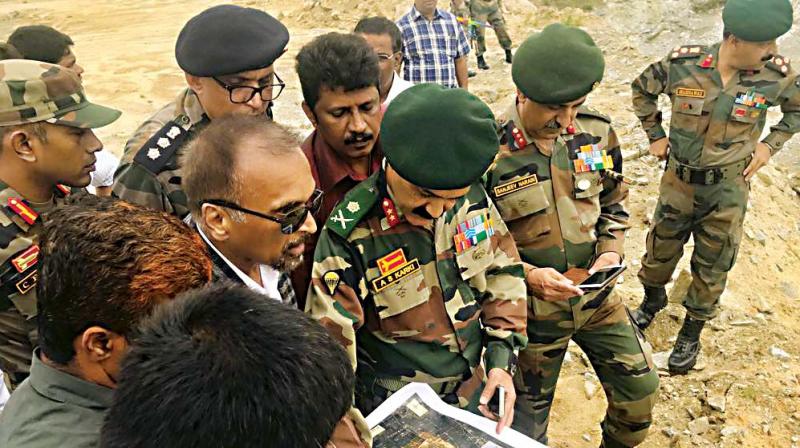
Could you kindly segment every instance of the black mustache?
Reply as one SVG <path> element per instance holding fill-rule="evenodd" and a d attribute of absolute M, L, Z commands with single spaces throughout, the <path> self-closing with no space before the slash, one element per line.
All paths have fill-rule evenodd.
<path fill-rule="evenodd" d="M 370 141 L 374 139 L 374 135 L 371 133 L 361 133 L 357 134 L 353 134 L 346 137 L 344 141 L 345 144 L 348 145 L 356 143 L 360 143 Z"/>
<path fill-rule="evenodd" d="M 562 127 L 558 120 L 552 120 L 552 121 L 545 124 L 545 128 L 550 129 L 561 129 Z"/>
<path fill-rule="evenodd" d="M 767 62 L 774 58 L 774 55 L 770 55 L 772 54 L 766 56 L 761 59 L 762 62 Z"/>
<path fill-rule="evenodd" d="M 412 212 L 413 213 L 425 219 L 430 220 L 434 220 L 435 218 L 429 214 L 424 206 L 420 206 L 413 209 Z"/>

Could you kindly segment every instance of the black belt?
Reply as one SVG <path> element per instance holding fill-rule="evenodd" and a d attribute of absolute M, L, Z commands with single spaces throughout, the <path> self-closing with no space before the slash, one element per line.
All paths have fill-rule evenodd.
<path fill-rule="evenodd" d="M 666 169 L 675 173 L 678 178 L 684 182 L 697 185 L 714 185 L 726 181 L 735 179 L 741 176 L 744 170 L 750 164 L 751 157 L 726 165 L 716 167 L 704 168 L 694 167 L 680 162 L 671 156 L 668 160 Z"/>

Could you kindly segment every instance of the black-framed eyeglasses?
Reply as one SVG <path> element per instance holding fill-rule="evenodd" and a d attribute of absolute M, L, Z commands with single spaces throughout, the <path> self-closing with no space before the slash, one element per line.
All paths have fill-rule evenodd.
<path fill-rule="evenodd" d="M 277 73 L 273 73 L 276 83 L 271 83 L 260 87 L 256 87 L 240 85 L 229 85 L 215 77 L 211 77 L 214 81 L 229 92 L 229 98 L 232 103 L 237 104 L 243 104 L 249 102 L 258 93 L 261 97 L 262 101 L 266 102 L 276 100 L 285 88 L 285 84 Z"/>
<path fill-rule="evenodd" d="M 226 200 L 218 199 L 210 199 L 198 201 L 198 205 L 209 204 L 220 206 L 265 219 L 278 223 L 281 227 L 281 233 L 286 234 L 291 234 L 296 232 L 301 228 L 309 213 L 316 214 L 322 204 L 323 192 L 316 188 L 315 191 L 306 203 L 278 216 L 274 216 L 245 208 Z"/>

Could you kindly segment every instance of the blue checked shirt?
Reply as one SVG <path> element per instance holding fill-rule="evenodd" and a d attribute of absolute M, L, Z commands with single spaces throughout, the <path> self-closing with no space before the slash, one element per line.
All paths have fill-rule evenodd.
<path fill-rule="evenodd" d="M 413 6 L 411 11 L 398 20 L 397 24 L 402 33 L 404 46 L 404 79 L 416 84 L 421 83 L 437 83 L 450 88 L 459 88 L 456 76 L 455 59 L 466 56 L 470 51 L 470 46 L 466 35 L 455 16 L 448 12 L 436 9 L 433 20 L 429 21 L 416 10 Z"/>

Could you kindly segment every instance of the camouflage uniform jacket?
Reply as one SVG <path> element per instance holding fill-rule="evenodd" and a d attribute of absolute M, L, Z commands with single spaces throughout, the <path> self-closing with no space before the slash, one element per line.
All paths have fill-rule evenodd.
<path fill-rule="evenodd" d="M 184 218 L 189 212 L 187 205 L 187 198 L 181 187 L 181 177 L 178 160 L 183 148 L 189 137 L 209 122 L 197 96 L 188 87 L 171 103 L 167 105 L 140 126 L 126 144 L 122 160 L 116 173 L 113 189 L 113 195 L 127 201 L 165 212 Z"/>
<path fill-rule="evenodd" d="M 752 154 L 765 125 L 767 108 L 780 105 L 783 117 L 764 140 L 774 155 L 800 128 L 800 79 L 790 66 L 788 57 L 776 56 L 761 71 L 739 71 L 724 88 L 719 73 L 716 69 L 720 44 L 709 47 L 693 45 L 676 48 L 662 60 L 651 65 L 632 83 L 634 112 L 640 119 L 651 142 L 663 138 L 666 134 L 661 124 L 662 116 L 658 108 L 658 96 L 663 93 L 671 97 L 672 113 L 669 136 L 672 155 L 680 162 L 697 167 L 720 166 L 742 161 Z"/>
<path fill-rule="evenodd" d="M 563 273 L 574 267 L 587 269 L 597 256 L 605 252 L 615 252 L 622 256 L 624 249 L 624 234 L 628 226 L 629 216 L 623 205 L 628 193 L 627 187 L 602 171 L 575 172 L 573 165 L 578 152 L 587 145 L 596 145 L 594 149 L 605 152 L 614 164 L 614 171 L 621 173 L 622 161 L 618 140 L 608 118 L 585 107 L 581 108 L 575 121 L 556 141 L 551 154 L 545 154 L 533 143 L 533 139 L 518 125 L 521 121 L 515 103 L 505 116 L 511 119 L 500 126 L 501 149 L 496 164 L 486 177 L 486 188 L 515 239 L 523 261 L 536 267 L 551 267 Z"/>
<path fill-rule="evenodd" d="M 330 331 L 345 347 L 361 381 L 377 378 L 434 383 L 461 381 L 480 384 L 483 374 L 480 364 L 483 349 L 486 370 L 497 367 L 512 370 L 518 350 L 526 345 L 526 290 L 523 271 L 513 239 L 482 187 L 478 183 L 429 229 L 413 226 L 401 218 L 386 188 L 385 171 L 381 170 L 351 190 L 333 211 L 322 232 L 315 252 L 311 286 L 305 310 Z M 454 243 L 461 223 L 489 223 L 494 233 L 466 249 L 457 251 Z"/>
<path fill-rule="evenodd" d="M 39 254 L 39 236 L 43 227 L 41 214 L 63 204 L 70 191 L 69 187 L 59 186 L 55 189 L 54 201 L 44 206 L 35 208 L 12 188 L 0 181 L 0 252 L 0 369 L 11 376 L 12 384 L 16 385 L 29 371 L 32 353 L 36 339 L 36 326 L 34 318 L 37 313 L 36 285 L 38 279 L 37 266 Z"/>

